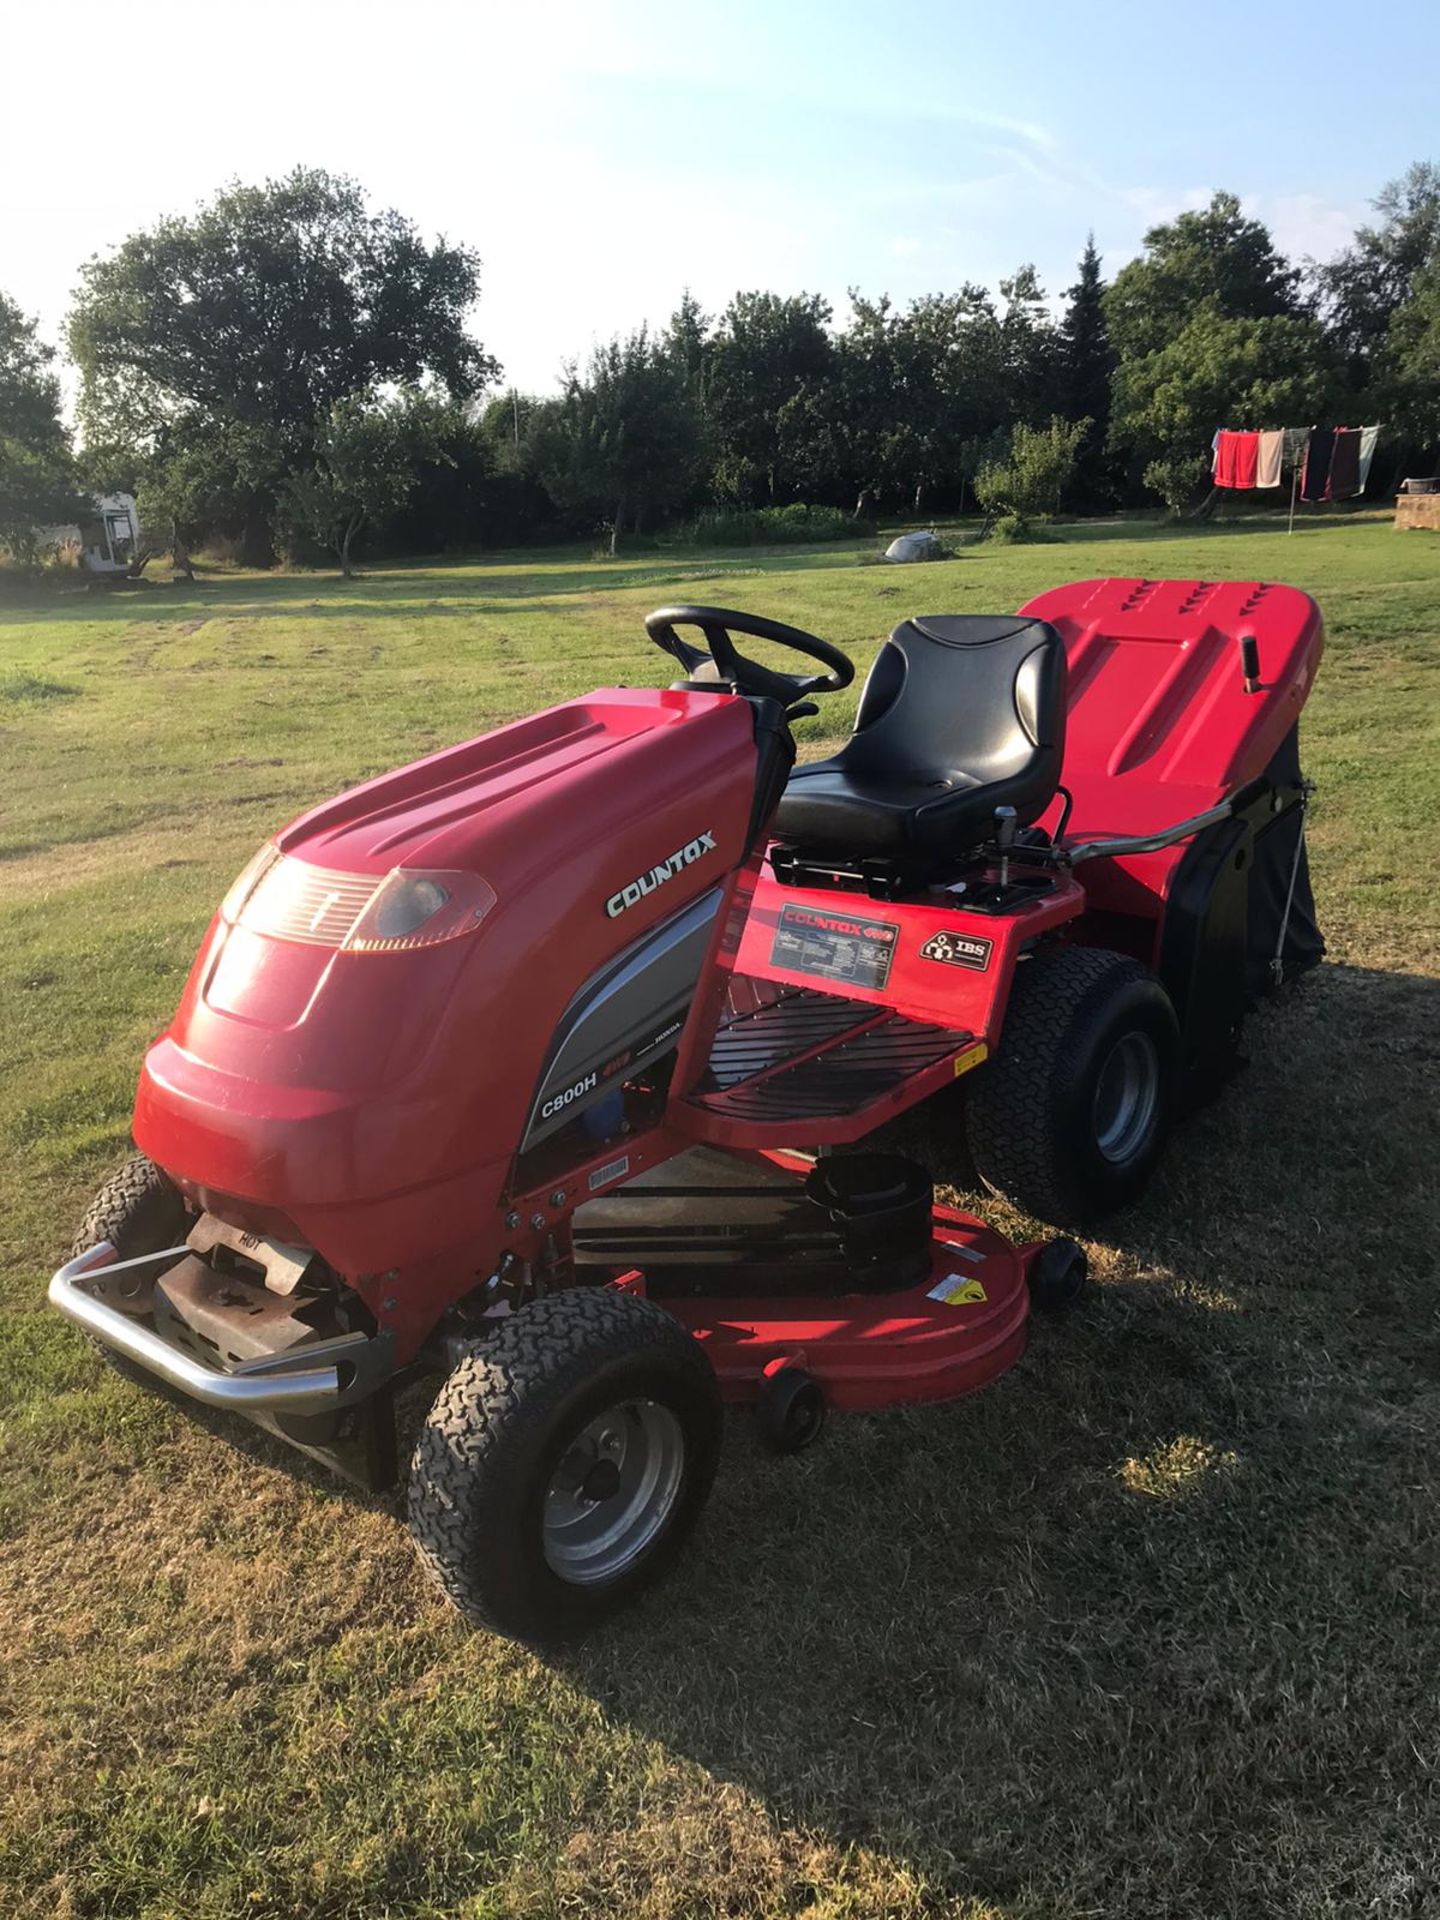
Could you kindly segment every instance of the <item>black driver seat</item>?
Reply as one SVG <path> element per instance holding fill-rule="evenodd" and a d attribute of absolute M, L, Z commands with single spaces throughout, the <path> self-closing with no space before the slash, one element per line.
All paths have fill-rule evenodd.
<path fill-rule="evenodd" d="M 1045 621 L 1014 616 L 944 615 L 910 619 L 897 626 L 875 660 L 862 694 L 854 733 L 838 755 L 794 770 L 777 809 L 772 832 L 802 858 L 893 861 L 909 882 L 937 878 L 994 833 L 997 807 L 1014 807 L 1020 828 L 1041 816 L 1056 792 L 1063 756 L 1066 709 L 1066 656 L 1060 635 Z"/>

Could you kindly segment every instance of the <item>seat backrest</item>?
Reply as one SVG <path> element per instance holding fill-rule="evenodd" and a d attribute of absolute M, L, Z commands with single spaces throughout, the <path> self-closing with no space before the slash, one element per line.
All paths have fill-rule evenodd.
<path fill-rule="evenodd" d="M 897 626 L 876 659 L 860 699 L 855 733 L 842 752 L 846 766 L 854 771 L 952 779 L 959 775 L 984 785 L 1025 774 L 1053 792 L 1063 757 L 1066 710 L 1066 655 L 1060 636 L 1045 620 L 1012 616 L 941 615 L 912 618 Z"/>

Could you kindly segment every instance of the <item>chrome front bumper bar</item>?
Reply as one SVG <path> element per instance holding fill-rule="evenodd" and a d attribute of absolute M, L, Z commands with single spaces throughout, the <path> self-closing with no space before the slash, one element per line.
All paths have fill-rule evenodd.
<path fill-rule="evenodd" d="M 347 1405 L 369 1393 L 390 1371 L 389 1338 L 350 1334 L 285 1355 L 250 1361 L 228 1373 L 211 1368 L 171 1345 L 141 1319 L 134 1299 L 148 1288 L 149 1270 L 173 1263 L 193 1252 L 186 1245 L 124 1261 L 117 1260 L 112 1245 L 103 1241 L 65 1264 L 52 1276 L 47 1293 L 50 1304 L 108 1348 L 200 1403 L 245 1414 L 320 1413 Z M 134 1290 L 130 1309 L 109 1303 L 104 1294 L 126 1299 L 126 1281 Z"/>

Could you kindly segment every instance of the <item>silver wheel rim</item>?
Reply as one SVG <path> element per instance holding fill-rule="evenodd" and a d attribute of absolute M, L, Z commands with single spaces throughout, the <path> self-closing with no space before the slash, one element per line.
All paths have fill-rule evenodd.
<path fill-rule="evenodd" d="M 544 1555 L 552 1572 L 570 1584 L 591 1585 L 614 1580 L 630 1568 L 656 1540 L 674 1508 L 684 1471 L 685 1443 L 679 1420 L 669 1408 L 649 1400 L 619 1402 L 592 1419 L 567 1447 L 546 1489 L 542 1524 Z"/>
<path fill-rule="evenodd" d="M 1158 1104 L 1160 1078 L 1159 1057 L 1153 1040 L 1145 1033 L 1134 1030 L 1118 1039 L 1104 1062 L 1097 1081 L 1093 1105 L 1094 1136 L 1101 1155 L 1112 1164 L 1123 1164 L 1133 1159 L 1149 1138 Z"/>

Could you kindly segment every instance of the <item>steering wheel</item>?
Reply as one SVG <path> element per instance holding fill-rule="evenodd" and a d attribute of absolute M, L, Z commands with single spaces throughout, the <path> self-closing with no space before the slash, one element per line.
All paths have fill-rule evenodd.
<path fill-rule="evenodd" d="M 732 684 L 738 691 L 776 698 L 788 707 L 808 694 L 839 691 L 851 683 L 855 672 L 854 663 L 839 648 L 803 630 L 759 616 L 712 607 L 688 605 L 658 609 L 647 616 L 644 624 L 651 640 L 680 663 L 688 677 Z M 771 641 L 820 663 L 829 670 L 823 674 L 791 674 L 766 667 L 744 657 L 732 643 L 736 634 Z M 679 639 L 677 626 L 697 626 L 705 638 L 705 651 Z"/>

